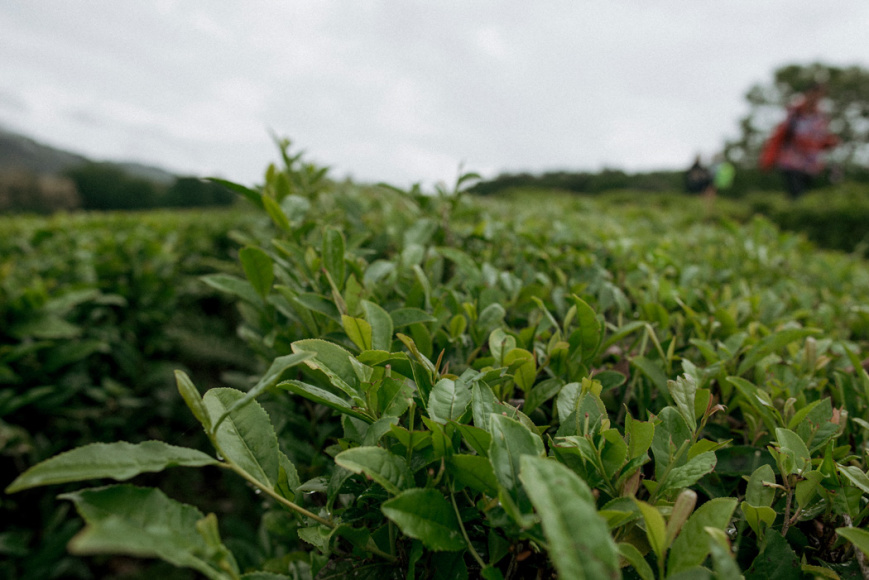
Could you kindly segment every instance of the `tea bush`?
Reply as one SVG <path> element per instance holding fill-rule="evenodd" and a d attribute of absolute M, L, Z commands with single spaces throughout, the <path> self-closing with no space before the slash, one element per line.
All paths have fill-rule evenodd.
<path fill-rule="evenodd" d="M 221 372 L 237 369 L 252 373 L 258 365 L 241 341 L 232 339 L 235 313 L 223 296 L 198 283 L 196 277 L 217 267 L 235 271 L 229 228 L 245 224 L 238 215 L 213 212 L 205 222 L 193 214 L 89 214 L 4 218 L 0 224 L 0 417 L 0 470 L 4 487 L 26 467 L 73 445 L 118 439 L 136 441 L 149 437 L 174 437 L 183 418 L 167 385 L 179 365 L 208 384 L 218 380 Z M 75 560 L 62 559 L 66 541 L 80 526 L 43 491 L 15 497 L 3 496 L 0 517 L 5 524 L 0 535 L 1 575 L 9 578 L 90 577 L 90 573 Z M 213 315 L 229 315 L 224 323 Z"/>
<path fill-rule="evenodd" d="M 473 174 L 432 192 L 328 183 L 324 171 L 291 154 L 283 142 L 283 168 L 270 166 L 261 189 L 226 184 L 258 208 L 262 220 L 237 238 L 242 271 L 207 274 L 203 282 L 236 298 L 241 318 L 239 333 L 270 366 L 249 390 L 219 386 L 202 392 L 186 372 L 176 372 L 177 390 L 214 452 L 157 441 L 95 443 L 67 451 L 28 468 L 5 489 L 10 495 L 40 486 L 104 479 L 136 482 L 72 490 L 59 496 L 73 504 L 87 525 L 68 544 L 74 554 L 116 553 L 158 558 L 213 579 L 343 578 L 665 578 L 854 577 L 866 574 L 869 478 L 866 474 L 869 380 L 861 365 L 866 346 L 869 267 L 846 255 L 818 251 L 801 236 L 782 232 L 762 217 L 746 223 L 704 220 L 702 200 L 685 200 L 657 210 L 618 194 L 608 200 L 522 194 L 474 200 L 463 194 Z M 168 467 L 200 467 L 208 480 L 232 471 L 262 501 L 244 516 L 258 525 L 256 534 L 233 538 L 224 520 L 142 483 Z"/>

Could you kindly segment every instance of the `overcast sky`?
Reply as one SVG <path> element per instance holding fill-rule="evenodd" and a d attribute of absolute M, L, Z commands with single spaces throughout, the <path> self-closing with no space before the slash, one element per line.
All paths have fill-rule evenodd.
<path fill-rule="evenodd" d="M 222 0 L 0 0 L 0 125 L 97 159 L 136 160 L 185 174 L 216 175 L 250 184 L 260 181 L 265 167 L 278 157 L 268 131 L 291 138 L 316 163 L 332 166 L 332 177 L 395 183 L 452 181 L 460 165 L 488 176 L 519 171 L 682 168 L 699 152 L 710 156 L 735 132 L 746 109 L 744 94 L 752 84 L 769 80 L 776 66 L 820 60 L 829 64 L 869 66 L 869 0 L 625 0 L 447 1 L 383 0 L 236 1 Z"/>

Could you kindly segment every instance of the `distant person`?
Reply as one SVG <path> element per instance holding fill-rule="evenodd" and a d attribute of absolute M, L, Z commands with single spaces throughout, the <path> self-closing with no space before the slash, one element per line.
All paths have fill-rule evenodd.
<path fill-rule="evenodd" d="M 796 98 L 793 104 L 788 108 L 787 117 L 774 131 L 762 150 L 758 165 L 763 169 L 777 168 L 781 173 L 788 193 L 792 199 L 797 199 L 811 186 L 813 181 L 824 168 L 823 152 L 835 146 L 839 139 L 829 131 L 829 117 L 818 107 L 827 92 L 823 84 L 815 84 Z"/>
<path fill-rule="evenodd" d="M 688 193 L 696 194 L 708 192 L 712 185 L 712 175 L 709 170 L 702 163 L 700 155 L 697 155 L 694 162 L 685 174 L 685 186 Z"/>
<path fill-rule="evenodd" d="M 732 187 L 735 176 L 735 167 L 721 154 L 717 154 L 713 161 L 712 173 L 713 175 L 713 186 L 716 193 L 720 193 L 725 192 Z"/>

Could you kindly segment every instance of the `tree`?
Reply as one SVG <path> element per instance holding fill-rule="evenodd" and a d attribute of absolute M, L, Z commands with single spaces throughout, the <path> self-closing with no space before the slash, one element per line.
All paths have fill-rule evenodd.
<path fill-rule="evenodd" d="M 842 68 L 819 63 L 805 65 L 792 64 L 781 67 L 774 71 L 772 83 L 753 85 L 745 96 L 751 108 L 748 115 L 740 121 L 741 136 L 738 141 L 727 142 L 725 149 L 728 158 L 743 167 L 754 167 L 759 151 L 775 125 L 784 118 L 786 107 L 796 95 L 815 83 L 822 82 L 827 86 L 827 102 L 831 119 L 830 128 L 840 138 L 841 143 L 830 155 L 831 161 L 848 173 L 865 173 L 869 168 L 869 70 L 856 66 Z"/>
<path fill-rule="evenodd" d="M 155 207 L 160 194 L 160 186 L 148 180 L 131 176 L 122 169 L 112 164 L 89 162 L 68 170 L 66 174 L 75 184 L 81 196 L 83 209 L 92 210 L 126 210 L 143 209 Z"/>
<path fill-rule="evenodd" d="M 232 205 L 236 198 L 234 194 L 221 185 L 194 177 L 178 177 L 160 201 L 160 206 L 175 207 L 195 207 Z"/>

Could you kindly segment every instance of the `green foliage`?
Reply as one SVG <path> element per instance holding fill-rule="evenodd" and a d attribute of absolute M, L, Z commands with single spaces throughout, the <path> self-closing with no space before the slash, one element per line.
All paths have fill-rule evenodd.
<path fill-rule="evenodd" d="M 221 294 L 199 285 L 196 276 L 217 267 L 240 271 L 228 252 L 235 244 L 227 236 L 230 227 L 244 227 L 243 216 L 213 213 L 204 221 L 199 214 L 153 214 L 144 215 L 77 215 L 46 218 L 5 218 L 0 225 L 0 475 L 3 487 L 25 468 L 69 447 L 101 441 L 125 440 L 135 442 L 158 437 L 184 446 L 197 438 L 182 435 L 189 420 L 171 387 L 172 368 L 184 367 L 196 380 L 212 382 L 225 371 L 253 372 L 259 366 L 242 342 L 232 337 L 235 314 Z M 28 578 L 85 577 L 102 574 L 63 558 L 64 537 L 74 533 L 79 524 L 52 500 L 57 491 L 35 490 L 1 500 L 0 517 L 5 523 L 0 545 L 4 547 L 0 576 Z M 82 468 L 99 468 L 98 458 L 86 458 L 80 463 Z"/>
<path fill-rule="evenodd" d="M 161 193 L 158 184 L 142 178 L 130 176 L 121 168 L 113 164 L 90 162 L 67 170 L 66 175 L 74 182 L 82 200 L 82 208 L 92 210 L 140 209 L 156 207 Z"/>
<path fill-rule="evenodd" d="M 33 465 L 8 486 L 7 494 L 35 485 L 103 478 L 121 480 L 177 465 L 227 473 L 248 485 L 257 499 L 242 515 L 260 531 L 242 538 L 225 532 L 229 519 L 125 483 L 66 493 L 86 522 L 70 546 L 77 553 L 119 553 L 156 557 L 214 578 L 329 578 L 349 575 L 415 578 L 517 578 L 556 574 L 572 578 L 664 578 L 817 573 L 847 575 L 866 540 L 857 532 L 869 522 L 865 445 L 869 436 L 869 379 L 860 366 L 867 339 L 861 306 L 869 300 L 869 271 L 865 263 L 844 255 L 817 252 L 803 239 L 780 231 L 768 221 L 697 223 L 695 211 L 676 202 L 665 212 L 627 203 L 627 195 L 593 200 L 566 197 L 469 200 L 463 190 L 474 177 L 462 176 L 452 189 L 327 187 L 325 171 L 304 163 L 279 140 L 285 168 L 270 167 L 260 190 L 230 185 L 259 212 L 257 225 L 238 235 L 240 269 L 205 275 L 205 286 L 223 291 L 239 304 L 240 334 L 269 367 L 244 390 L 220 386 L 201 392 L 186 373 L 176 374 L 180 397 L 202 427 L 207 446 L 112 443 L 98 449 L 106 459 L 83 469 L 82 461 L 98 448 L 87 447 Z M 60 323 L 50 329 L 62 337 L 70 330 Z"/>

